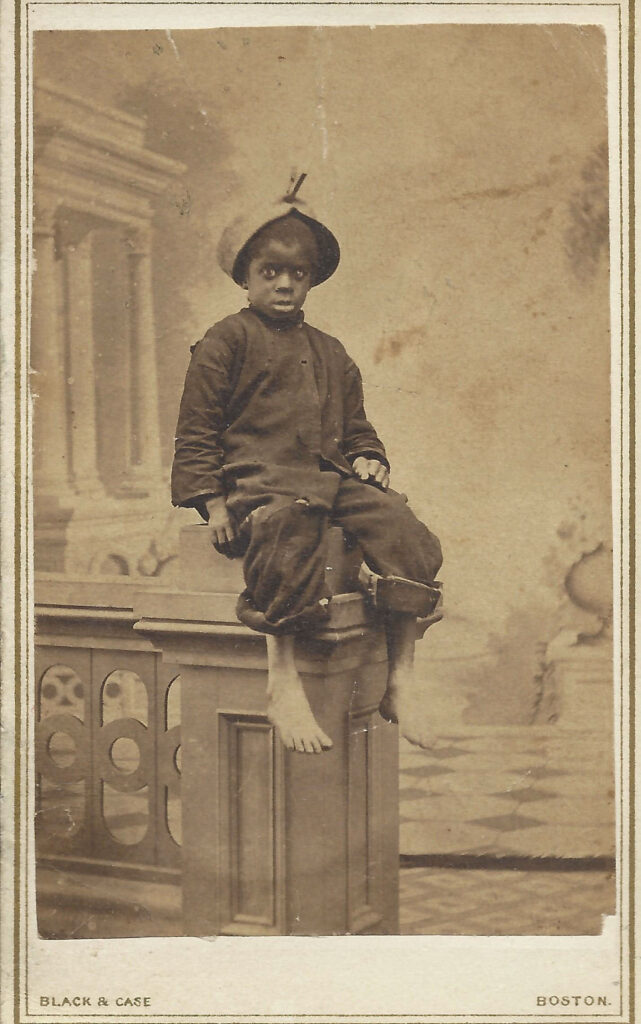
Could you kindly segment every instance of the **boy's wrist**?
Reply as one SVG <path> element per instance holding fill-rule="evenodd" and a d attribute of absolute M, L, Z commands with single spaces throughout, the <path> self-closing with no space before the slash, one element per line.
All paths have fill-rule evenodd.
<path fill-rule="evenodd" d="M 210 506 L 215 507 L 225 503 L 225 496 L 222 494 L 211 494 L 203 496 L 203 501 L 205 505 L 209 508 Z"/>

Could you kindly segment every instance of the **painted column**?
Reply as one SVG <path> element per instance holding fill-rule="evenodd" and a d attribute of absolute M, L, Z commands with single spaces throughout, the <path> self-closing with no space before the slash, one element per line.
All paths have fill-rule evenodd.
<path fill-rule="evenodd" d="M 71 456 L 74 487 L 80 493 L 103 491 L 97 467 L 96 402 L 93 324 L 92 235 L 88 232 L 78 240 L 66 245 L 64 251 L 67 319 L 67 332 L 69 347 L 70 420 L 71 442 Z"/>
<path fill-rule="evenodd" d="M 157 374 L 151 258 L 151 228 L 136 228 L 128 234 L 126 243 L 128 267 L 130 328 L 129 403 L 130 426 L 129 435 L 129 465 L 123 489 L 127 492 L 144 494 L 157 487 L 161 480 L 161 464 Z"/>
<path fill-rule="evenodd" d="M 56 258 L 55 231 L 56 202 L 37 205 L 34 217 L 33 237 L 34 263 L 31 310 L 31 358 L 34 429 L 34 477 L 36 497 L 45 493 L 60 499 L 69 492 L 70 466 L 68 446 L 67 393 L 64 342 L 60 318 L 60 285 L 59 262 Z"/>

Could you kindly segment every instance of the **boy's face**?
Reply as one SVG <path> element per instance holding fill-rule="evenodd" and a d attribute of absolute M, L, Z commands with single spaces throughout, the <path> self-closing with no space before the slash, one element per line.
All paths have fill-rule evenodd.
<path fill-rule="evenodd" d="M 250 304 L 260 312 L 272 318 L 288 318 L 300 311 L 311 286 L 313 267 L 309 256 L 304 246 L 294 240 L 290 243 L 274 238 L 266 238 L 249 262 L 244 286 L 247 290 Z"/>

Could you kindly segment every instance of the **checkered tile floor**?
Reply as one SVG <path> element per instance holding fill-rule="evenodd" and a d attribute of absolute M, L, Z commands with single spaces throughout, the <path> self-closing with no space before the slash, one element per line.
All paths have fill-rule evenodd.
<path fill-rule="evenodd" d="M 406 867 L 401 872 L 401 933 L 409 934 L 496 935 L 541 934 L 598 934 L 602 915 L 615 912 L 614 878 L 607 870 L 568 870 L 570 860 L 611 859 L 614 851 L 614 809 L 611 759 L 606 738 L 552 729 L 522 728 L 463 732 L 441 736 L 434 751 L 421 751 L 402 742 L 400 762 L 400 854 L 439 865 Z M 45 931 L 62 936 L 178 934 L 179 892 L 171 886 L 155 887 L 148 906 L 139 886 L 136 891 L 139 905 L 133 917 L 131 893 L 122 894 L 122 906 L 101 907 L 105 884 L 84 876 L 82 896 L 99 897 L 88 928 L 85 910 L 43 904 L 40 921 Z M 109 823 L 121 842 L 145 822 L 145 808 L 138 794 L 124 794 Z M 48 793 L 49 813 L 63 796 L 68 807 L 69 794 Z M 501 858 L 515 858 L 521 869 L 505 870 Z M 547 858 L 547 870 L 537 870 L 536 858 Z"/>
<path fill-rule="evenodd" d="M 600 934 L 603 915 L 615 913 L 615 880 L 611 873 L 600 871 L 469 870 L 458 868 L 408 868 L 401 870 L 400 893 L 400 930 L 403 934 L 473 935 L 551 935 Z"/>
<path fill-rule="evenodd" d="M 401 853 L 410 854 L 581 858 L 614 855 L 614 830 L 613 769 L 606 744 L 584 734 L 554 731 L 538 732 L 525 727 L 476 734 L 443 736 L 433 751 L 423 751 L 401 743 L 400 818 Z"/>
<path fill-rule="evenodd" d="M 400 873 L 400 934 L 467 935 L 550 935 L 599 934 L 602 924 L 602 915 L 614 913 L 615 884 L 613 875 L 604 871 L 533 870 L 495 870 L 455 868 L 403 868 Z M 104 879 L 88 876 L 62 876 L 60 872 L 43 869 L 39 874 L 39 927 L 43 937 L 78 938 L 179 935 L 181 931 L 180 887 L 113 878 L 106 888 Z"/>

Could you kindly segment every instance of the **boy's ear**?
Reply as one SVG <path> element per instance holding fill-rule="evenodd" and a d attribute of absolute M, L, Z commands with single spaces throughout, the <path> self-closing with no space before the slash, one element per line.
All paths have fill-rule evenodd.
<path fill-rule="evenodd" d="M 245 289 L 243 290 L 248 290 L 248 283 L 247 279 L 244 279 L 240 284 L 241 288 Z"/>

